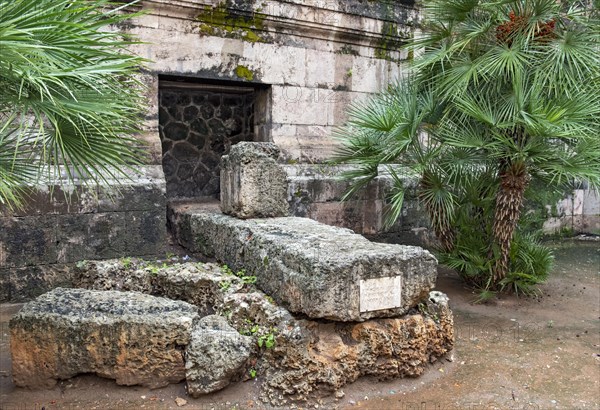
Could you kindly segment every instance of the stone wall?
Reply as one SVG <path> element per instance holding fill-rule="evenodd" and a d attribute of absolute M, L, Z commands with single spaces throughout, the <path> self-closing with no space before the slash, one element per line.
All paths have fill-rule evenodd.
<path fill-rule="evenodd" d="M 549 234 L 564 233 L 590 233 L 600 235 L 600 194 L 592 189 L 583 186 L 574 191 L 554 206 L 548 206 L 548 212 L 550 216 L 544 225 L 544 231 Z"/>
<path fill-rule="evenodd" d="M 329 225 L 345 227 L 374 239 L 397 243 L 432 247 L 435 243 L 435 238 L 429 230 L 429 221 L 424 209 L 415 196 L 416 178 L 407 175 L 404 179 L 407 189 L 402 212 L 396 223 L 388 229 L 384 226 L 387 208 L 386 200 L 392 180 L 381 167 L 380 176 L 376 178 L 361 191 L 345 201 L 341 200 L 350 187 L 350 183 L 342 178 L 341 174 L 350 170 L 352 166 L 305 165 L 289 165 L 283 166 L 288 175 L 288 200 L 291 215 L 310 218 Z"/>
<path fill-rule="evenodd" d="M 341 200 L 351 185 L 339 175 L 350 170 L 353 166 L 331 166 L 323 164 L 299 164 L 283 166 L 288 175 L 288 201 L 290 208 L 290 215 L 306 217 L 331 225 L 349 228 L 374 240 L 396 243 L 423 246 L 430 248 L 436 244 L 435 236 L 429 228 L 429 220 L 425 210 L 418 200 L 416 194 L 416 179 L 408 175 L 402 177 L 407 188 L 403 209 L 397 222 L 386 230 L 384 226 L 386 208 L 386 200 L 392 180 L 385 173 L 384 169 L 380 167 L 380 176 L 376 178 L 364 189 L 346 201 Z M 556 204 L 547 206 L 548 218 L 542 227 L 546 234 L 560 234 L 565 235 L 585 233 L 600 235 L 600 194 L 584 184 Z"/>
<path fill-rule="evenodd" d="M 150 255 L 159 251 L 165 240 L 165 180 L 161 169 L 163 164 L 168 178 L 169 197 L 194 197 L 217 194 L 216 170 L 220 157 L 230 145 L 242 140 L 274 142 L 282 149 L 284 162 L 320 162 L 330 157 L 336 144 L 330 135 L 331 129 L 345 120 L 348 104 L 366 98 L 399 76 L 408 54 L 394 50 L 410 32 L 417 14 L 411 2 L 366 2 L 358 0 L 293 0 L 289 1 L 241 0 L 146 0 L 132 7 L 132 11 L 141 9 L 148 12 L 114 28 L 136 36 L 142 42 L 131 46 L 133 52 L 148 59 L 148 65 L 140 72 L 140 81 L 148 85 L 146 111 L 139 139 L 147 143 L 148 156 L 146 174 L 125 182 L 116 202 L 107 201 L 104 188 L 83 186 L 67 187 L 60 180 L 34 189 L 29 208 L 14 214 L 3 209 L 0 222 L 0 301 L 29 299 L 54 286 L 70 284 L 70 266 L 78 260 Z M 225 91 L 197 91 L 198 84 L 253 89 L 252 99 L 242 91 L 230 105 Z M 196 85 L 184 89 L 173 103 L 167 82 L 183 80 Z"/>
<path fill-rule="evenodd" d="M 90 259 L 104 259 L 128 256 L 151 256 L 163 253 L 166 237 L 166 202 L 164 176 L 159 166 L 149 166 L 141 168 L 141 173 L 128 181 L 123 181 L 120 189 L 103 186 L 78 184 L 74 186 L 68 186 L 63 182 L 57 181 L 31 189 L 27 207 L 19 211 L 11 211 L 0 207 L 0 302 L 28 300 L 57 286 L 69 286 L 72 276 L 72 266 L 79 261 Z"/>
<path fill-rule="evenodd" d="M 348 184 L 331 175 L 315 176 L 309 165 L 322 163 L 330 158 L 336 147 L 332 134 L 333 129 L 344 122 L 349 104 L 365 99 L 402 75 L 409 54 L 396 48 L 414 31 L 418 13 L 413 1 L 381 2 L 354 0 L 293 0 L 289 1 L 239 0 L 152 0 L 142 2 L 140 7 L 148 12 L 115 29 L 128 31 L 144 43 L 132 46 L 133 52 L 150 59 L 142 79 L 148 86 L 148 114 L 144 123 L 145 131 L 141 138 L 149 143 L 153 164 L 164 163 L 169 196 L 191 198 L 214 194 L 214 174 L 202 172 L 189 176 L 190 167 L 203 171 L 199 163 L 209 162 L 209 169 L 214 163 L 214 151 L 205 144 L 191 164 L 174 163 L 170 143 L 160 145 L 166 136 L 163 118 L 170 116 L 158 107 L 165 104 L 158 97 L 166 81 L 180 81 L 236 87 L 254 87 L 253 129 L 238 140 L 274 142 L 280 149 L 291 181 L 289 200 L 293 215 L 306 216 L 325 223 L 352 228 L 356 232 L 375 235 L 382 232 L 383 197 L 381 188 L 386 182 L 379 181 L 363 196 L 344 203 L 339 202 Z M 406 215 L 393 231 L 414 244 L 423 239 L 426 225 L 416 202 L 407 200 Z M 181 188 L 173 188 L 177 182 Z"/>
<path fill-rule="evenodd" d="M 363 99 L 380 90 L 400 75 L 408 54 L 394 50 L 412 30 L 417 14 L 411 1 L 381 2 L 350 0 L 273 1 L 253 0 L 202 1 L 198 0 L 147 0 L 141 6 L 147 13 L 116 29 L 126 30 L 144 43 L 131 46 L 134 52 L 150 60 L 142 78 L 150 87 L 148 93 L 148 111 L 143 138 L 150 143 L 154 163 L 160 164 L 162 156 L 159 134 L 158 100 L 160 76 L 175 76 L 206 80 L 228 81 L 253 85 L 270 86 L 270 96 L 263 101 L 266 109 L 255 115 L 255 140 L 274 142 L 281 148 L 289 161 L 319 162 L 329 158 L 336 145 L 330 131 L 345 120 L 348 104 Z"/>

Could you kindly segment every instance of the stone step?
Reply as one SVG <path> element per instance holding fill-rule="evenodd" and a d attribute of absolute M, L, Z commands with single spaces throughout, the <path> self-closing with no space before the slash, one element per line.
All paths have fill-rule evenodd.
<path fill-rule="evenodd" d="M 186 302 L 196 306 L 201 316 L 214 314 L 216 305 L 221 303 L 224 296 L 223 287 L 223 282 L 227 282 L 227 289 L 231 291 L 239 291 L 244 285 L 242 280 L 234 275 L 225 275 L 221 266 L 209 263 L 179 263 L 168 265 L 155 264 L 138 260 L 113 259 L 104 261 L 88 261 L 77 268 L 74 283 L 77 287 L 96 290 L 134 291 Z"/>
<path fill-rule="evenodd" d="M 222 214 L 213 206 L 191 205 L 171 208 L 170 220 L 179 242 L 191 251 L 222 261 L 235 270 L 245 269 L 248 274 L 257 276 L 257 286 L 293 313 L 304 314 L 311 318 L 321 318 L 340 321 L 361 321 L 376 317 L 395 317 L 403 314 L 423 300 L 434 286 L 437 275 L 437 260 L 427 251 L 418 247 L 375 243 L 347 229 L 325 225 L 307 218 L 287 217 L 242 220 Z"/>
<path fill-rule="evenodd" d="M 17 386 L 32 388 L 51 388 L 60 380 L 67 379 L 81 373 L 94 373 L 102 377 L 113 379 L 120 385 L 141 385 L 156 388 L 184 380 L 186 375 L 183 353 L 191 338 L 194 323 L 198 318 L 197 308 L 187 303 L 133 292 L 103 291 L 57 288 L 26 304 L 10 321 L 12 365 L 14 382 Z"/>

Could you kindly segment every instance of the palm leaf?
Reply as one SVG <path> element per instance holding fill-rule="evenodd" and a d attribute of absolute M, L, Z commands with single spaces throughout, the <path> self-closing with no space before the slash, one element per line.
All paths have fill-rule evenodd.
<path fill-rule="evenodd" d="M 106 0 L 0 0 L 0 82 L 3 92 L 0 96 L 1 128 L 15 139 L 3 149 L 14 148 L 13 157 L 20 157 L 25 135 L 28 148 L 34 150 L 35 165 L 41 168 L 44 164 L 64 166 L 69 180 L 81 177 L 83 182 L 91 183 L 106 180 L 107 176 L 122 177 L 143 159 L 139 145 L 131 136 L 139 130 L 140 116 L 143 105 L 143 87 L 136 77 L 144 60 L 127 52 L 127 47 L 136 43 L 122 37 L 120 33 L 105 29 L 136 15 L 122 13 L 122 9 L 137 1 L 116 6 Z M 35 183 L 35 177 L 12 163 L 3 167 L 6 179 L 11 172 L 13 195 L 5 188 L 2 201 L 15 203 L 19 191 L 16 184 Z"/>

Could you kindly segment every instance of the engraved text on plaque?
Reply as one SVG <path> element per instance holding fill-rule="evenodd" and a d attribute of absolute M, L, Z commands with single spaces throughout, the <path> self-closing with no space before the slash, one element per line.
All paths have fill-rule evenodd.
<path fill-rule="evenodd" d="M 360 313 L 401 307 L 401 277 L 385 277 L 374 279 L 360 280 Z"/>

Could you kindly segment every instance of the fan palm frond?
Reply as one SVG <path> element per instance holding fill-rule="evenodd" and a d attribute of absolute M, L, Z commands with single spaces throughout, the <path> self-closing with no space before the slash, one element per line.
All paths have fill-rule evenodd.
<path fill-rule="evenodd" d="M 1 127 L 12 142 L 2 148 L 8 155 L 12 146 L 14 158 L 24 155 L 32 159 L 26 166 L 63 165 L 70 180 L 85 176 L 82 181 L 97 182 L 111 175 L 126 177 L 126 169 L 132 169 L 143 160 L 139 144 L 131 135 L 139 131 L 143 101 L 143 87 L 136 77 L 145 60 L 128 52 L 127 47 L 136 43 L 108 28 L 136 15 L 121 12 L 123 8 L 137 1 L 118 6 L 107 0 L 0 0 L 0 86 L 4 90 L 0 97 Z M 0 201 L 18 204 L 18 184 L 35 184 L 34 172 L 27 172 L 14 161 L 8 163 L 6 154 L 0 159 L 7 181 L 14 181 L 9 188 L 0 191 Z M 26 144 L 33 153 L 21 151 Z"/>
<path fill-rule="evenodd" d="M 406 79 L 350 112 L 349 126 L 342 128 L 343 138 L 338 160 L 356 164 L 373 178 L 380 164 L 398 164 L 419 175 L 418 197 L 427 210 L 434 230 L 443 246 L 442 257 L 478 288 L 490 290 L 512 287 L 523 289 L 531 286 L 548 271 L 547 254 L 524 239 L 518 230 L 526 197 L 533 187 L 562 187 L 574 181 L 586 181 L 593 187 L 600 187 L 600 27 L 598 13 L 582 4 L 565 7 L 555 0 L 431 0 L 423 4 L 424 19 L 423 32 L 406 47 L 416 55 Z M 393 180 L 388 217 L 398 217 L 405 192 L 402 182 L 390 174 Z M 358 178 L 352 183 L 359 184 L 363 181 Z"/>

